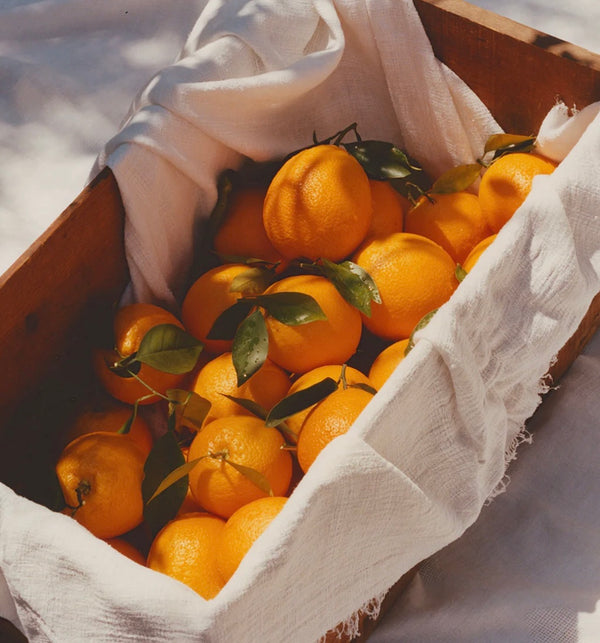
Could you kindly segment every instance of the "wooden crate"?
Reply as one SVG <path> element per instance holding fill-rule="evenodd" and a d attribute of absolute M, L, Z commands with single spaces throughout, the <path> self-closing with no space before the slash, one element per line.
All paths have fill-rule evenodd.
<path fill-rule="evenodd" d="M 51 469 L 57 448 L 55 436 L 91 383 L 88 349 L 99 341 L 128 278 L 123 242 L 124 212 L 116 181 L 108 168 L 91 183 L 37 242 L 0 278 L 0 439 L 0 479 L 18 492 L 37 501 L 47 503 L 43 474 Z M 506 132 L 530 134 L 538 131 L 542 118 L 557 98 L 579 107 L 600 99 L 600 56 L 458 0 L 413 0 L 438 58 L 455 71 L 480 97 Z M 551 372 L 555 379 L 562 375 L 600 324 L 600 297 L 596 298 L 577 332 L 564 348 Z M 391 591 L 383 606 L 388 605 L 410 580 L 411 574 L 405 575 Z M 365 640 L 375 623 L 364 620 L 361 640 Z M 10 640 L 9 624 L 0 622 L 2 640 Z M 29 439 L 29 426 L 36 426 L 36 440 Z"/>

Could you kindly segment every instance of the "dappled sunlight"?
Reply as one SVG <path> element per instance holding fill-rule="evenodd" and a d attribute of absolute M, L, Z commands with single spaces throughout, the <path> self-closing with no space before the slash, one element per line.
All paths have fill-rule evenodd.
<path fill-rule="evenodd" d="M 117 1 L 105 4 L 81 0 L 56 3 L 48 0 L 11 2 L 4 0 L 0 5 L 0 147 L 3 165 L 0 181 L 0 274 L 42 233 L 79 193 L 86 183 L 95 159 L 105 144 L 118 130 L 135 96 L 160 69 L 174 62 L 205 1 L 173 0 L 168 4 L 159 0 Z"/>

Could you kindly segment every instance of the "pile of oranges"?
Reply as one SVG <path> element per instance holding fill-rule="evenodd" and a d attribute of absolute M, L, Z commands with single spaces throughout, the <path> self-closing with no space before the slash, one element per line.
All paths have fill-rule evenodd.
<path fill-rule="evenodd" d="M 399 157 L 396 147 L 362 142 L 349 146 L 329 139 L 293 153 L 262 181 L 237 175 L 222 192 L 208 227 L 197 274 L 192 278 L 177 315 L 153 304 L 139 303 L 119 308 L 114 317 L 114 345 L 96 349 L 92 364 L 109 403 L 100 410 L 85 409 L 68 430 L 56 470 L 65 500 L 65 511 L 97 536 L 129 557 L 184 582 L 207 599 L 213 598 L 230 578 L 253 543 L 282 510 L 295 485 L 333 439 L 347 431 L 410 350 L 413 331 L 444 304 L 527 195 L 534 175 L 553 172 L 554 164 L 526 149 L 525 137 L 501 138 L 491 162 L 457 169 L 416 193 L 410 174 L 419 170 L 408 160 L 395 170 L 389 167 L 390 152 Z M 374 168 L 374 151 L 385 156 L 378 171 Z M 151 430 L 147 418 L 161 421 L 162 430 Z"/>

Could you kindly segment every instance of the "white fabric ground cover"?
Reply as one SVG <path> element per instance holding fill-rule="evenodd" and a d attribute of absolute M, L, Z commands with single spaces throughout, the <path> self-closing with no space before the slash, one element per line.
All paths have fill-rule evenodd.
<path fill-rule="evenodd" d="M 587 117 L 570 119 L 563 106 L 553 109 L 539 141 L 568 155 L 553 175 L 536 178 L 530 198 L 499 234 L 496 242 L 418 337 L 418 343 L 348 433 L 327 447 L 222 592 L 208 603 L 180 583 L 125 560 L 69 518 L 43 509 L 0 486 L 0 565 L 17 611 L 11 616 L 32 640 L 247 641 L 313 641 L 373 598 L 381 597 L 405 571 L 462 535 L 504 476 L 506 457 L 540 400 L 541 380 L 555 354 L 574 331 L 600 286 L 600 193 L 595 183 L 600 167 L 600 119 Z M 225 168 L 238 165 L 243 154 L 262 161 L 309 143 L 313 132 L 326 136 L 355 121 L 363 138 L 389 139 L 418 158 L 432 175 L 480 156 L 486 136 L 500 130 L 486 109 L 455 75 L 435 60 L 411 1 L 334 0 L 249 2 L 229 0 L 209 3 L 196 24 L 177 63 L 163 70 L 135 102 L 123 130 L 108 144 L 97 165 L 109 164 L 116 174 L 127 211 L 126 243 L 133 281 L 129 297 L 172 304 L 179 296 L 192 255 L 194 222 L 207 216 L 216 198 L 215 177 Z M 565 148 L 562 130 L 574 132 Z"/>

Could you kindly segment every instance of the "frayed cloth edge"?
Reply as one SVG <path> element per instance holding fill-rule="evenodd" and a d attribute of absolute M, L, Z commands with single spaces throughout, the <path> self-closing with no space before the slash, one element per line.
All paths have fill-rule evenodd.
<path fill-rule="evenodd" d="M 505 454 L 505 472 L 502 478 L 486 499 L 485 505 L 490 504 L 493 499 L 505 492 L 510 483 L 510 476 L 507 472 L 510 463 L 516 460 L 519 447 L 523 444 L 533 444 L 533 436 L 526 427 L 525 422 L 511 442 Z M 541 403 L 544 395 L 551 391 L 560 388 L 554 384 L 551 377 L 548 373 L 540 379 L 538 386 L 538 408 Z M 557 360 L 557 356 L 554 356 L 550 364 L 550 369 Z"/>
<path fill-rule="evenodd" d="M 358 610 L 331 630 L 318 639 L 317 643 L 325 643 L 337 640 L 353 640 L 361 634 L 361 627 L 364 620 L 376 620 L 379 616 L 382 603 L 389 590 L 386 590 L 368 601 Z"/>

